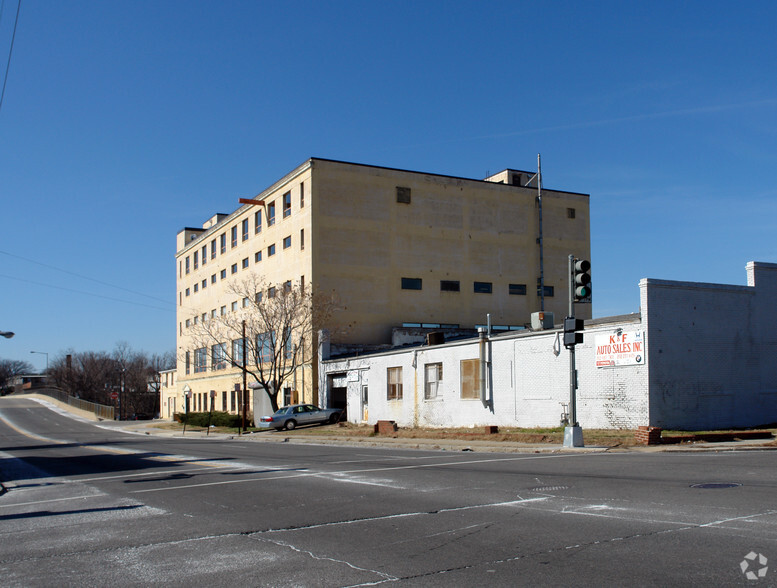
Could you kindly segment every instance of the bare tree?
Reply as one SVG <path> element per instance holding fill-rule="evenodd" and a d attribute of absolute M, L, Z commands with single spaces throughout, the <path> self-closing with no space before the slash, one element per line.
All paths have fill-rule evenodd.
<path fill-rule="evenodd" d="M 10 385 L 14 377 L 23 374 L 31 374 L 34 370 L 33 366 L 28 362 L 20 360 L 8 360 L 2 359 L 0 362 L 0 389 L 3 389 Z"/>
<path fill-rule="evenodd" d="M 244 280 L 233 282 L 228 290 L 239 298 L 235 312 L 227 312 L 199 321 L 191 327 L 192 339 L 195 346 L 195 370 L 203 368 L 209 355 L 212 370 L 224 369 L 230 366 L 243 368 L 254 383 L 266 391 L 274 411 L 278 408 L 278 394 L 288 382 L 293 382 L 297 370 L 312 358 L 313 333 L 330 318 L 337 308 L 332 296 L 316 293 L 300 284 L 284 283 L 269 286 L 259 275 L 252 274 Z"/>
<path fill-rule="evenodd" d="M 78 352 L 70 351 L 56 358 L 52 363 L 49 371 L 54 383 L 72 395 L 99 404 L 114 405 L 115 401 L 111 397 L 111 393 L 119 393 L 122 416 L 129 417 L 136 414 L 155 415 L 158 411 L 159 396 L 158 387 L 153 384 L 159 380 L 159 370 L 174 367 L 176 358 L 172 352 L 149 357 L 146 353 L 134 351 L 127 343 L 119 342 L 111 354 L 104 352 Z"/>

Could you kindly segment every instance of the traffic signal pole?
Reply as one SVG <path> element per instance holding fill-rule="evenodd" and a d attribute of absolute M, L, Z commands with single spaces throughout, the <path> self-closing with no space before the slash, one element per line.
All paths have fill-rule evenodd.
<path fill-rule="evenodd" d="M 576 390 L 577 384 L 575 356 L 575 342 L 574 339 L 571 345 L 566 345 L 569 352 L 569 388 L 570 392 L 569 409 L 569 426 L 565 427 L 563 447 L 584 447 L 582 429 L 577 421 L 576 402 Z M 575 272 L 575 260 L 574 255 L 569 254 L 569 269 L 568 273 L 569 283 L 569 297 L 568 318 L 565 322 L 565 333 L 567 329 L 567 321 L 571 319 L 573 325 L 575 323 L 574 314 L 574 307 L 576 283 Z"/>

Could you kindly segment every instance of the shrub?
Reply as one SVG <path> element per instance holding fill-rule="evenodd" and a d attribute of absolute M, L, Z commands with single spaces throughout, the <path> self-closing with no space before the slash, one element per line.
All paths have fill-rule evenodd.
<path fill-rule="evenodd" d="M 227 412 L 214 412 L 210 413 L 204 412 L 175 413 L 174 418 L 176 422 L 184 423 L 188 426 L 207 427 L 209 424 L 218 427 L 237 428 L 241 426 L 242 422 L 242 415 L 235 414 L 231 414 Z M 251 420 L 251 416 L 249 413 L 248 417 L 249 423 Z"/>

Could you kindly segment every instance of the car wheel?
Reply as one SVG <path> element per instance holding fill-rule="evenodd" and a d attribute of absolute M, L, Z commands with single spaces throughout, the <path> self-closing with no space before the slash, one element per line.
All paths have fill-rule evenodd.
<path fill-rule="evenodd" d="M 328 421 L 330 424 L 334 424 L 338 422 L 340 418 L 340 415 L 336 413 L 330 416 Z"/>
<path fill-rule="evenodd" d="M 285 427 L 287 430 L 291 430 L 295 429 L 296 425 L 297 424 L 295 420 L 291 419 L 286 422 Z"/>

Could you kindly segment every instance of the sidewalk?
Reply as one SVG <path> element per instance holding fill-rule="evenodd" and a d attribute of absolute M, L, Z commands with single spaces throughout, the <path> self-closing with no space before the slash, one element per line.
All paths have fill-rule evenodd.
<path fill-rule="evenodd" d="M 337 445 L 355 447 L 388 447 L 434 451 L 513 453 L 554 453 L 567 452 L 590 453 L 619 452 L 679 452 L 754 450 L 775 450 L 777 446 L 771 440 L 747 440 L 727 442 L 655 445 L 646 446 L 642 445 L 617 447 L 591 446 L 568 448 L 560 444 L 548 443 L 526 443 L 502 441 L 408 438 L 398 438 L 378 435 L 369 437 L 341 435 L 307 434 L 308 428 L 296 429 L 292 431 L 265 431 L 241 434 L 235 433 L 217 433 L 198 430 L 176 431 L 160 429 L 154 426 L 154 421 L 116 423 L 115 427 L 134 433 L 157 436 L 181 438 L 221 440 L 239 440 L 248 442 L 305 444 L 314 445 Z"/>
<path fill-rule="evenodd" d="M 773 440 L 744 440 L 728 442 L 704 442 L 658 445 L 639 445 L 618 447 L 590 446 L 567 448 L 559 443 L 525 443 L 505 441 L 409 438 L 398 438 L 387 436 L 368 436 L 328 435 L 320 433 L 320 427 L 302 428 L 291 431 L 263 431 L 245 434 L 188 430 L 184 432 L 177 430 L 166 430 L 155 426 L 169 421 L 99 421 L 91 414 L 44 396 L 24 395 L 26 397 L 79 417 L 95 421 L 98 426 L 113 430 L 120 430 L 136 434 L 164 437 L 211 440 L 239 440 L 248 442 L 305 444 L 314 445 L 337 445 L 355 447 L 386 447 L 440 451 L 492 453 L 557 453 L 564 452 L 587 453 L 622 452 L 679 452 L 761 450 L 775 450 L 777 446 Z M 585 441 L 585 428 L 582 435 Z M 307 431 L 317 431 L 312 434 Z"/>

